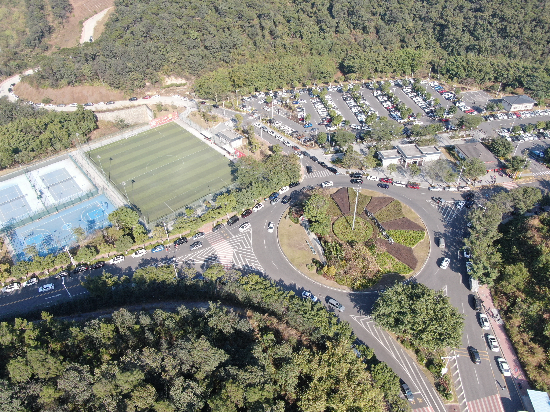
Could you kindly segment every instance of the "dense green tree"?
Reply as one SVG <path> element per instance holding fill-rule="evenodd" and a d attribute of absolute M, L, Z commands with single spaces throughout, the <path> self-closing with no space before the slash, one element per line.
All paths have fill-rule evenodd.
<path fill-rule="evenodd" d="M 139 214 L 134 210 L 128 207 L 120 207 L 108 215 L 109 221 L 115 225 L 118 229 L 122 229 L 127 231 L 132 229 L 139 224 Z"/>
<path fill-rule="evenodd" d="M 134 243 L 133 239 L 129 236 L 125 235 L 119 238 L 115 243 L 115 245 L 116 251 L 121 253 L 126 251 L 132 247 Z"/>
<path fill-rule="evenodd" d="M 318 235 L 323 236 L 328 234 L 331 229 L 331 224 L 330 217 L 327 211 L 328 207 L 328 199 L 320 193 L 313 193 L 307 201 L 304 207 L 304 216 L 310 221 L 310 230 Z"/>
<path fill-rule="evenodd" d="M 474 180 L 477 180 L 478 178 L 486 175 L 487 171 L 485 164 L 480 160 L 476 158 L 471 158 L 461 162 L 462 173 L 464 177 Z"/>
<path fill-rule="evenodd" d="M 514 145 L 508 140 L 502 137 L 498 137 L 490 141 L 489 148 L 494 155 L 500 158 L 504 158 L 510 155 L 514 150 Z"/>
<path fill-rule="evenodd" d="M 528 159 L 524 156 L 512 156 L 508 162 L 507 163 L 507 167 L 512 173 L 516 173 L 526 169 L 528 166 Z"/>
<path fill-rule="evenodd" d="M 412 341 L 415 346 L 421 347 L 432 350 L 446 348 L 455 348 L 460 346 L 464 320 L 462 316 L 451 304 L 448 298 L 439 292 L 434 291 L 419 283 L 398 284 L 380 295 L 375 304 L 372 315 L 378 324 L 405 339 Z"/>

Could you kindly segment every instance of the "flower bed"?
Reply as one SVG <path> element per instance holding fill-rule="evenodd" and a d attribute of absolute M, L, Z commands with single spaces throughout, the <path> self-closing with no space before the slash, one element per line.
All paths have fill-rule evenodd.
<path fill-rule="evenodd" d="M 418 263 L 418 261 L 412 249 L 412 248 L 396 243 L 391 244 L 384 239 L 378 238 L 375 241 L 376 246 L 381 250 L 385 250 L 398 260 L 406 265 L 411 269 L 415 269 Z"/>
<path fill-rule="evenodd" d="M 368 202 L 367 208 L 371 213 L 375 214 L 382 209 L 392 202 L 394 199 L 390 197 L 372 197 L 369 203 Z"/>
<path fill-rule="evenodd" d="M 394 241 L 405 246 L 412 247 L 416 246 L 419 242 L 423 240 L 425 236 L 425 231 L 405 230 L 388 230 L 388 234 L 391 236 Z"/>
<path fill-rule="evenodd" d="M 420 225 L 407 218 L 399 218 L 385 222 L 384 227 L 387 230 L 405 230 L 424 231 L 424 228 Z"/>
<path fill-rule="evenodd" d="M 370 223 L 359 216 L 356 217 L 355 226 L 355 230 L 352 230 L 353 218 L 352 216 L 343 216 L 336 220 L 333 225 L 333 232 L 341 241 L 350 242 L 348 241 L 365 242 L 373 235 L 373 227 Z"/>
<path fill-rule="evenodd" d="M 381 223 L 397 219 L 404 217 L 403 211 L 402 210 L 402 206 L 400 202 L 392 199 L 393 201 L 387 205 L 387 206 L 375 213 L 375 216 L 378 220 Z"/>
<path fill-rule="evenodd" d="M 343 215 L 348 215 L 350 212 L 350 203 L 349 201 L 347 188 L 343 187 L 345 188 L 341 188 L 332 194 L 331 197 L 336 203 L 338 206 L 340 210 Z"/>

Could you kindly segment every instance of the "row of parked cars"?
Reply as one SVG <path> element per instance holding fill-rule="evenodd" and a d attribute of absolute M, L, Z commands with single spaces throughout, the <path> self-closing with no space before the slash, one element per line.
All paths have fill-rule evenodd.
<path fill-rule="evenodd" d="M 437 81 L 430 82 L 430 86 L 439 93 L 442 97 L 451 102 L 455 104 L 456 107 L 462 111 L 467 114 L 476 114 L 477 112 L 476 110 L 468 106 L 464 102 L 457 98 L 454 92 L 448 91 L 443 88 Z"/>
<path fill-rule="evenodd" d="M 544 109 L 542 110 L 534 110 L 518 112 L 502 112 L 484 116 L 484 119 L 487 121 L 501 120 L 512 119 L 516 119 L 529 118 L 539 116 L 545 116 L 550 115 L 550 109 Z"/>

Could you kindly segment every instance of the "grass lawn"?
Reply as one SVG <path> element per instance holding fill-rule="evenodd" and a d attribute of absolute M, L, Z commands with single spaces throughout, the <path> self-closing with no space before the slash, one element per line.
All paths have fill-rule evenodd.
<path fill-rule="evenodd" d="M 131 203 L 137 207 L 147 222 L 152 222 L 182 208 L 211 193 L 215 193 L 230 185 L 232 177 L 228 159 L 175 123 L 168 123 L 130 138 L 121 140 L 89 152 L 90 159 L 95 163 L 99 170 L 103 170 L 123 195 L 128 197 Z"/>

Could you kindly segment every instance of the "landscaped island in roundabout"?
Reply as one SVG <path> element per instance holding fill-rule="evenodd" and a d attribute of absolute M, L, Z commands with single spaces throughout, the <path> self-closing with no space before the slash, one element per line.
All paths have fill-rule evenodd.
<path fill-rule="evenodd" d="M 374 191 L 360 190 L 357 198 L 357 191 L 351 188 L 341 188 L 328 190 L 318 189 L 308 192 L 302 192 L 300 199 L 290 208 L 288 216 L 292 222 L 282 221 L 279 230 L 281 247 L 291 262 L 296 267 L 307 275 L 319 275 L 330 282 L 334 282 L 354 290 L 362 290 L 375 286 L 385 287 L 398 280 L 402 280 L 412 275 L 421 268 L 429 252 L 429 241 L 424 224 L 417 214 L 406 205 L 393 198 Z M 304 230 L 298 226 L 299 219 L 308 223 L 310 231 L 317 235 L 323 247 L 324 259 L 313 254 L 309 244 L 300 238 L 307 237 Z M 293 242 L 288 241 L 288 233 L 292 233 Z"/>

